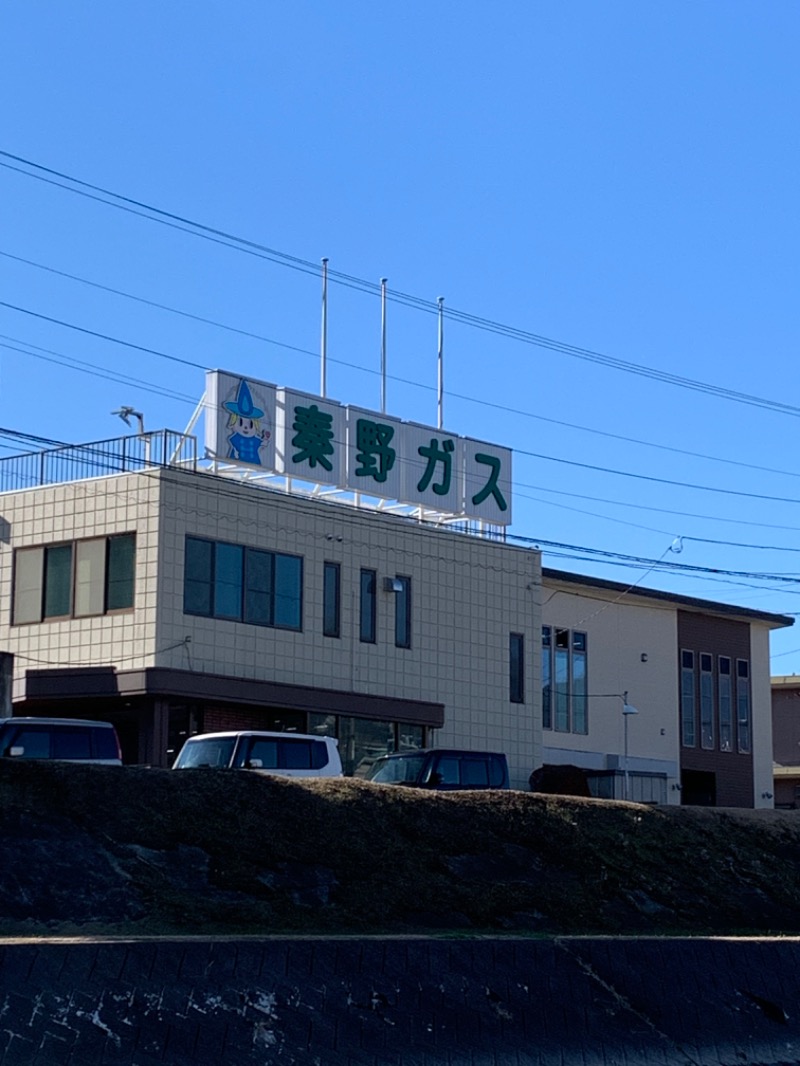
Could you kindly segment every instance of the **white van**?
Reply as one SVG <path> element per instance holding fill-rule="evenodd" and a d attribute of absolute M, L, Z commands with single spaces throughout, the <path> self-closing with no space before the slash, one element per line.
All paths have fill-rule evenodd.
<path fill-rule="evenodd" d="M 113 725 L 109 722 L 77 719 L 13 716 L 9 718 L 0 718 L 0 758 L 27 760 L 54 760 L 94 764 L 121 765 L 120 745 Z"/>
<path fill-rule="evenodd" d="M 172 769 L 185 769 L 206 767 L 247 769 L 294 778 L 317 777 L 342 777 L 342 769 L 337 740 L 331 737 L 281 732 L 236 731 L 195 735 L 185 741 Z"/>

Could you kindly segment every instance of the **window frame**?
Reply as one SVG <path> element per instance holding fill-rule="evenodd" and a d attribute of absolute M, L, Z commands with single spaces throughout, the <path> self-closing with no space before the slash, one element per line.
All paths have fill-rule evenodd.
<path fill-rule="evenodd" d="M 511 631 L 509 635 L 509 701 L 516 704 L 525 704 L 525 634 Z"/>
<path fill-rule="evenodd" d="M 410 649 L 412 637 L 412 618 L 411 577 L 406 575 L 396 575 L 394 580 L 400 582 L 401 588 L 394 591 L 395 600 L 395 647 L 403 649 Z"/>
<path fill-rule="evenodd" d="M 70 620 L 82 620 L 132 612 L 136 604 L 137 533 L 129 530 L 124 532 L 21 547 L 14 549 L 10 625 L 14 627 Z M 130 569 L 128 576 L 113 579 L 130 585 L 130 604 L 109 607 L 109 583 L 111 579 L 109 560 L 111 541 L 118 542 L 128 540 L 132 546 L 127 565 Z M 48 585 L 56 579 L 68 586 L 66 594 L 68 611 L 53 610 L 56 604 L 48 605 Z M 69 563 L 60 576 L 50 569 L 57 553 L 69 550 Z M 92 549 L 95 545 L 94 572 L 86 582 L 81 577 L 82 564 L 88 562 L 91 568 Z M 20 576 L 25 578 L 26 587 L 21 589 Z M 25 607 L 22 618 L 18 617 L 21 607 Z M 88 602 L 97 609 L 85 609 Z M 60 595 L 63 603 L 64 588 Z M 36 610 L 30 608 L 35 602 Z"/>
<path fill-rule="evenodd" d="M 323 636 L 333 638 L 341 638 L 341 563 L 332 561 L 323 561 L 323 587 L 322 626 Z"/>
<path fill-rule="evenodd" d="M 541 643 L 542 727 L 550 731 L 585 736 L 589 733 L 588 632 L 549 624 L 541 626 Z"/>
<path fill-rule="evenodd" d="M 302 633 L 303 620 L 304 578 L 304 560 L 302 556 L 291 553 L 277 552 L 232 542 L 186 534 L 184 542 L 184 592 L 183 613 L 193 617 L 201 617 Z M 238 581 L 228 583 L 238 587 L 238 613 L 218 614 L 217 591 L 219 584 L 217 550 L 219 546 L 228 549 L 238 549 L 240 557 Z M 297 592 L 296 625 L 276 619 L 275 599 L 278 594 L 276 583 L 276 564 L 278 559 L 290 561 L 298 567 L 293 582 Z M 206 545 L 209 550 L 208 562 L 202 561 L 201 566 L 205 572 L 199 577 L 190 575 L 188 565 L 190 545 Z M 258 588 L 247 579 L 254 559 L 263 557 L 267 560 L 267 589 Z M 190 609 L 187 599 L 187 587 L 206 589 L 208 609 Z M 267 596 L 267 621 L 256 618 L 250 608 L 253 596 L 260 593 Z"/>
<path fill-rule="evenodd" d="M 361 567 L 360 572 L 359 597 L 359 639 L 361 643 L 377 644 L 377 570 Z"/>

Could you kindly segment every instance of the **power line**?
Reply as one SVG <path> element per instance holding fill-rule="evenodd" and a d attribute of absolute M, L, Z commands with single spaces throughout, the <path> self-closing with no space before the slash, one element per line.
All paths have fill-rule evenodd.
<path fill-rule="evenodd" d="M 279 265 L 316 276 L 320 274 L 320 265 L 267 246 L 85 181 L 0 149 L 0 156 L 32 169 L 26 170 L 0 159 L 0 166 L 26 176 L 38 179 L 68 191 L 184 231 L 269 260 Z M 800 417 L 800 408 L 791 405 L 660 370 L 559 341 L 447 306 L 443 311 L 447 318 L 470 327 L 557 352 L 585 361 L 732 401 Z M 373 295 L 381 295 L 379 284 L 334 270 L 328 269 L 328 277 L 330 281 Z M 387 288 L 386 293 L 388 299 L 433 315 L 439 313 L 439 303 Z"/>
<path fill-rule="evenodd" d="M 451 391 L 448 395 L 452 398 L 528 419 L 592 434 L 625 443 L 732 466 L 796 478 L 800 477 L 800 472 L 784 470 L 697 452 L 691 450 L 630 437 L 621 434 L 573 423 L 483 399 Z M 178 308 L 142 297 L 77 275 L 0 250 L 0 256 L 76 282 L 106 292 L 207 325 L 242 336 L 318 359 L 319 353 Z M 330 363 L 378 376 L 378 370 L 328 356 Z M 388 374 L 390 380 L 432 392 L 436 391 L 435 387 Z"/>

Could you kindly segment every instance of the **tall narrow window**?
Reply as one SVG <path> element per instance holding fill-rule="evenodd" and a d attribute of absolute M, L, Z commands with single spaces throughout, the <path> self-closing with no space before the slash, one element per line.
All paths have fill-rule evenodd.
<path fill-rule="evenodd" d="M 683 650 L 681 654 L 681 693 L 680 704 L 682 745 L 688 747 L 694 747 L 696 743 L 695 677 L 694 652 Z"/>
<path fill-rule="evenodd" d="M 274 558 L 274 615 L 273 624 L 277 627 L 300 630 L 302 626 L 302 559 L 297 556 L 276 554 Z"/>
<path fill-rule="evenodd" d="M 106 595 L 105 610 L 110 611 L 128 609 L 134 606 L 136 538 L 134 534 L 125 534 L 109 537 L 106 558 Z"/>
<path fill-rule="evenodd" d="M 339 563 L 325 561 L 323 571 L 323 635 L 330 637 L 340 638 L 341 584 L 341 572 Z"/>
<path fill-rule="evenodd" d="M 362 569 L 360 573 L 360 642 L 376 643 L 376 615 L 377 607 L 376 590 L 377 576 L 374 570 Z"/>
<path fill-rule="evenodd" d="M 394 594 L 395 598 L 395 646 L 402 648 L 411 648 L 411 578 L 406 576 L 397 576 L 394 580 L 399 583 Z"/>
<path fill-rule="evenodd" d="M 569 630 L 556 629 L 554 654 L 555 664 L 555 729 L 559 731 L 570 731 L 570 716 L 569 699 L 570 695 L 569 678 Z"/>
<path fill-rule="evenodd" d="M 700 653 L 700 713 L 701 745 L 703 749 L 713 749 L 715 743 L 714 732 L 713 659 L 711 655 L 706 653 Z"/>
<path fill-rule="evenodd" d="M 726 752 L 732 752 L 732 691 L 731 658 L 720 656 L 718 663 L 718 695 L 719 717 L 719 738 L 720 750 Z"/>
<path fill-rule="evenodd" d="M 509 698 L 512 703 L 524 703 L 525 698 L 524 685 L 524 634 L 516 633 L 510 633 L 509 654 L 510 676 Z"/>
<path fill-rule="evenodd" d="M 572 639 L 572 731 L 579 734 L 588 734 L 588 698 L 587 675 L 587 640 L 586 633 L 574 632 Z"/>
<path fill-rule="evenodd" d="M 214 612 L 217 617 L 240 621 L 242 617 L 243 587 L 243 573 L 244 551 L 241 546 L 224 543 L 217 543 L 215 553 L 214 596 Z"/>
<path fill-rule="evenodd" d="M 71 591 L 72 587 L 72 564 L 73 548 L 72 544 L 64 544 L 45 548 L 44 605 L 43 616 L 46 618 L 70 616 L 72 605 Z"/>
<path fill-rule="evenodd" d="M 738 741 L 738 752 L 743 753 L 749 753 L 751 749 L 750 702 L 749 673 L 749 664 L 747 660 L 737 659 L 736 664 L 737 733 Z"/>
<path fill-rule="evenodd" d="M 272 625 L 273 558 L 271 553 L 255 549 L 248 549 L 245 558 L 245 621 L 259 625 Z"/>
<path fill-rule="evenodd" d="M 542 626 L 542 635 L 541 663 L 542 681 L 542 713 L 544 729 L 552 729 L 553 724 L 552 719 L 552 638 L 550 626 Z"/>

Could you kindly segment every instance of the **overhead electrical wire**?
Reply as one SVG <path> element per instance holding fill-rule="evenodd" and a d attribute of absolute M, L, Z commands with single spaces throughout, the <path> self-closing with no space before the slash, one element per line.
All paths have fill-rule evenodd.
<path fill-rule="evenodd" d="M 0 166 L 100 202 L 185 231 L 267 259 L 277 264 L 319 277 L 322 269 L 318 264 L 146 203 L 0 149 Z M 799 417 L 800 410 L 797 406 L 712 384 L 603 354 L 447 306 L 442 312 L 449 320 L 524 343 L 541 347 L 603 366 L 725 399 Z M 388 299 L 433 315 L 440 314 L 439 303 L 397 290 L 386 289 Z M 328 280 L 380 297 L 382 289 L 379 284 L 328 268 Z"/>

